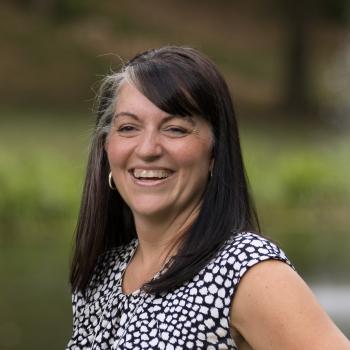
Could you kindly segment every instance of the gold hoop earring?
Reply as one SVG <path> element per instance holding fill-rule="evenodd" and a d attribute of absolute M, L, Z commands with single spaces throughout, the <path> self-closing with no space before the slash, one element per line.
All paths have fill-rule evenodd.
<path fill-rule="evenodd" d="M 117 189 L 115 185 L 115 183 L 113 188 L 113 184 L 114 182 L 112 176 L 112 172 L 110 172 L 108 178 L 108 183 L 111 190 L 115 190 Z"/>

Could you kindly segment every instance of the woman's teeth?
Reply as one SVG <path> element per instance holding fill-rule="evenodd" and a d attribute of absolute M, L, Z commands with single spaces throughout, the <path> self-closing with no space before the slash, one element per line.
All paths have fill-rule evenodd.
<path fill-rule="evenodd" d="M 133 174 L 135 178 L 160 178 L 158 179 L 166 178 L 170 175 L 170 171 L 166 170 L 152 170 L 138 169 L 134 169 Z"/>

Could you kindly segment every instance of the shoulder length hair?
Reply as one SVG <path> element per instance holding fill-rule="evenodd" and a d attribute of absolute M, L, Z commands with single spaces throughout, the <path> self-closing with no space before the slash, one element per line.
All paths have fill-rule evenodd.
<path fill-rule="evenodd" d="M 136 236 L 135 229 L 131 212 L 117 191 L 112 191 L 108 185 L 109 165 L 104 147 L 114 113 L 118 97 L 118 89 L 125 80 L 134 84 L 145 97 L 162 110 L 170 114 L 184 116 L 200 116 L 210 123 L 214 137 L 214 147 L 213 151 L 214 165 L 211 177 L 206 188 L 199 214 L 184 236 L 179 249 L 166 270 L 160 277 L 148 283 L 144 287 L 149 293 L 158 293 L 172 289 L 189 280 L 205 266 L 229 237 L 243 231 L 259 231 L 258 219 L 249 192 L 247 179 L 243 163 L 238 131 L 232 100 L 226 82 L 214 64 L 196 49 L 170 46 L 144 52 L 137 55 L 123 66 L 121 70 L 106 77 L 101 87 L 95 128 L 92 136 L 92 140 L 76 233 L 75 249 L 71 266 L 70 281 L 73 290 L 85 291 L 94 273 L 99 256 L 109 249 L 128 243 Z"/>

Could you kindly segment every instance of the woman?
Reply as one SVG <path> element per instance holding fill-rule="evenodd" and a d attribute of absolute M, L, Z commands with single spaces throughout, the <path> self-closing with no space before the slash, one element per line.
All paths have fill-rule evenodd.
<path fill-rule="evenodd" d="M 193 48 L 165 47 L 138 54 L 118 72 L 107 77 L 102 85 L 77 230 L 75 252 L 71 272 L 73 295 L 73 336 L 66 349 L 339 349 L 350 349 L 349 343 L 319 306 L 284 254 L 276 245 L 259 235 L 258 221 L 248 191 L 233 106 L 226 83 L 212 62 Z"/>

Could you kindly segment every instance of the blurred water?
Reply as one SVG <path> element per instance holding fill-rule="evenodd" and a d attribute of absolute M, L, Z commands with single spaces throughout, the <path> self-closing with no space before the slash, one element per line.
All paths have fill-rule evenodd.
<path fill-rule="evenodd" d="M 310 285 L 311 287 L 321 305 L 322 305 L 329 315 L 338 326 L 345 334 L 350 339 L 350 285 L 341 285 L 321 283 L 315 283 Z"/>

